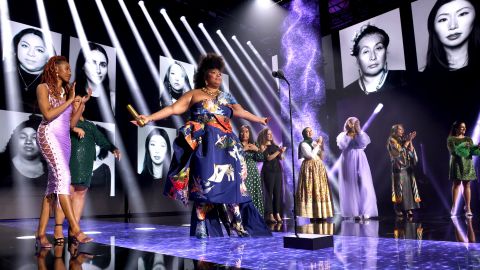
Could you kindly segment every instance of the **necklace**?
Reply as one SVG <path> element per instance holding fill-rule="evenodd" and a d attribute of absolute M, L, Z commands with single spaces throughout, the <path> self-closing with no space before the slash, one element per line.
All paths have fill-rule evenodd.
<path fill-rule="evenodd" d="M 215 89 L 211 90 L 205 87 L 204 88 L 203 86 L 202 91 L 209 95 L 213 97 L 217 97 L 220 91 L 219 89 Z"/>
<path fill-rule="evenodd" d="M 367 91 L 366 87 L 363 80 L 363 77 L 360 73 L 360 76 L 359 81 L 361 90 L 367 95 L 371 93 L 378 92 L 383 85 L 385 81 L 386 77 L 386 76 L 388 73 L 388 69 L 385 69 L 382 73 L 382 75 L 374 91 L 370 91 L 372 92 Z"/>
<path fill-rule="evenodd" d="M 24 79 L 22 74 L 19 68 L 17 67 L 18 72 L 23 83 L 25 87 L 24 88 L 25 91 L 28 91 L 29 87 L 33 85 L 35 83 L 42 73 L 39 73 L 27 86 L 27 84 Z"/>

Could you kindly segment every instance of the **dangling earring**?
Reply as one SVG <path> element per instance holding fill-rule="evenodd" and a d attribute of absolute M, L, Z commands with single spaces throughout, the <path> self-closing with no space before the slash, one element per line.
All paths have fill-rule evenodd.
<path fill-rule="evenodd" d="M 58 73 L 57 71 L 56 75 L 57 79 L 59 77 Z"/>
<path fill-rule="evenodd" d="M 208 83 L 209 82 L 205 81 L 205 86 L 208 87 Z"/>

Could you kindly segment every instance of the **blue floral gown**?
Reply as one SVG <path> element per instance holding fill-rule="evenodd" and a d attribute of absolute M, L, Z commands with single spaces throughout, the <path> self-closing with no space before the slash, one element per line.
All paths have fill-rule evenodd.
<path fill-rule="evenodd" d="M 212 205 L 219 204 L 239 204 L 243 226 L 251 236 L 271 235 L 262 218 L 254 206 L 246 188 L 245 181 L 247 174 L 247 168 L 241 143 L 238 138 L 232 131 L 230 119 L 233 115 L 233 110 L 227 106 L 238 102 L 229 93 L 221 92 L 216 98 L 206 99 L 193 104 L 190 109 L 190 119 L 184 126 L 179 129 L 179 134 L 173 143 L 174 154 L 165 185 L 164 193 L 171 198 L 179 200 L 186 204 L 191 200 L 196 204 Z M 207 229 L 209 236 L 223 236 L 216 211 L 207 211 L 206 221 Z M 194 235 L 196 224 L 198 220 L 194 207 L 192 212 L 191 235 Z"/>

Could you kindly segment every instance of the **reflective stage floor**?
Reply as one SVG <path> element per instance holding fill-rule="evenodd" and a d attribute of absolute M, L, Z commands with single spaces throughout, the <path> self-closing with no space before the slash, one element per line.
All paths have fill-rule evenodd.
<path fill-rule="evenodd" d="M 175 224 L 175 220 L 185 220 L 185 217 L 157 218 L 121 220 L 108 219 L 85 219 L 82 223 L 82 229 L 95 238 L 94 242 L 79 246 L 79 251 L 68 249 L 68 245 L 35 251 L 33 234 L 38 220 L 16 220 L 0 221 L 0 269 L 480 269 L 480 244 L 476 243 L 479 232 L 479 220 L 475 217 L 469 220 L 463 217 L 453 218 L 416 218 L 412 220 L 396 220 L 392 218 L 382 218 L 375 220 L 362 221 L 335 219 L 329 222 L 306 224 L 307 220 L 299 220 L 299 233 L 334 234 L 334 247 L 313 251 L 290 249 L 283 248 L 283 236 L 293 234 L 293 225 L 291 219 L 279 226 L 272 226 L 273 237 L 247 238 L 230 237 L 199 239 L 189 236 L 189 225 Z M 47 232 L 51 243 L 53 240 L 53 219 Z"/>

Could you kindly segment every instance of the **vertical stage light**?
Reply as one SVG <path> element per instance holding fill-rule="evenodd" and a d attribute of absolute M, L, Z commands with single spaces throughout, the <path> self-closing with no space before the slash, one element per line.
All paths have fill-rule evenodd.
<path fill-rule="evenodd" d="M 185 16 L 181 16 L 180 19 L 184 25 L 186 27 L 187 31 L 194 42 L 199 51 L 204 55 L 206 54 L 206 50 L 205 49 L 202 45 L 193 31 L 193 30 L 186 19 Z"/>
<path fill-rule="evenodd" d="M 148 114 L 150 113 L 142 94 L 140 88 L 129 63 L 114 30 L 103 4 L 100 0 L 95 0 L 98 9 L 106 27 L 109 37 L 117 51 L 117 55 L 122 69 L 126 77 L 127 82 L 134 98 L 134 104 L 139 108 L 142 113 Z M 141 194 L 136 181 L 137 177 L 133 172 L 135 171 L 130 164 L 132 164 L 128 156 L 125 154 L 122 160 L 124 164 L 118 167 L 121 173 L 124 185 L 128 190 L 128 195 L 129 201 L 133 204 L 135 209 L 145 209 Z M 117 136 L 117 143 L 120 149 L 123 153 L 127 153 L 121 136 Z"/>
<path fill-rule="evenodd" d="M 224 36 L 220 30 L 215 31 L 227 48 L 232 56 L 247 78 L 248 80 L 255 90 L 255 93 L 258 95 L 265 105 L 268 111 L 272 117 L 279 125 L 281 129 L 284 136 L 288 136 L 289 132 L 285 125 L 284 125 L 277 112 L 272 108 L 271 101 L 266 98 L 263 92 L 257 84 L 240 59 Z"/>
<path fill-rule="evenodd" d="M 145 17 L 159 44 L 163 52 L 168 58 L 172 58 L 172 56 L 169 50 L 160 34 L 160 33 L 154 23 L 148 11 L 145 6 L 144 1 L 139 1 L 138 3 Z"/>
<path fill-rule="evenodd" d="M 7 0 L 0 0 L 0 19 L 2 38 L 2 50 L 4 82 L 4 89 L 6 108 L 9 110 L 20 111 L 21 106 L 20 89 L 18 89 L 18 79 L 14 72 L 8 72 L 16 69 L 16 61 L 12 54 L 13 50 L 11 41 L 13 37 L 12 37 L 9 14 L 9 9 Z"/>
<path fill-rule="evenodd" d="M 143 55 L 146 62 L 151 75 L 156 83 L 158 91 L 160 91 L 162 100 L 167 100 L 168 98 L 165 91 L 161 91 L 161 87 L 161 83 L 159 69 L 155 65 L 153 60 L 149 53 L 147 48 L 127 8 L 123 0 L 118 0 L 118 1 L 126 19 L 134 35 L 136 41 Z M 181 127 L 182 123 L 181 117 L 173 117 L 173 121 L 176 128 Z"/>
<path fill-rule="evenodd" d="M 192 65 L 196 66 L 196 62 L 193 57 L 176 28 L 173 24 L 167 13 L 165 9 L 161 9 L 160 11 L 171 30 L 174 35 L 175 39 L 176 39 L 180 46 L 180 47 L 186 56 L 188 60 Z"/>

